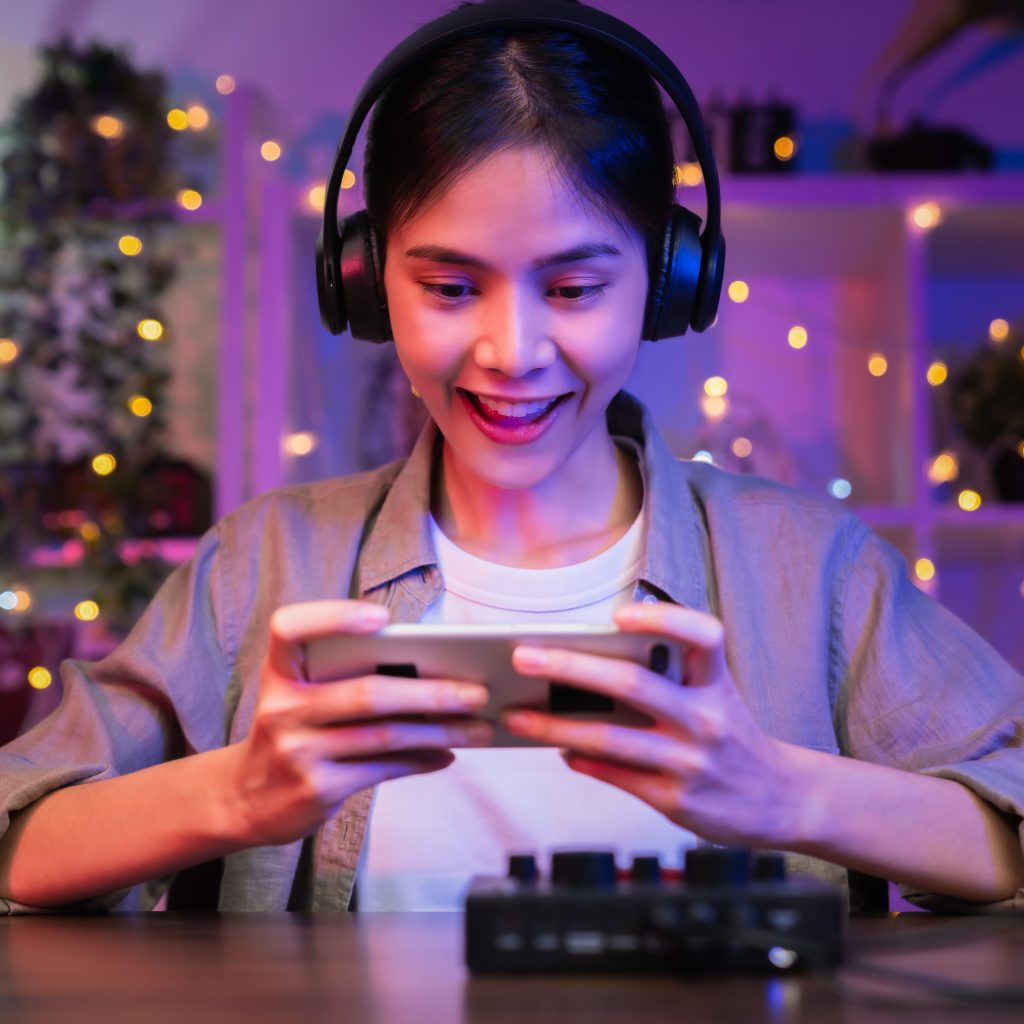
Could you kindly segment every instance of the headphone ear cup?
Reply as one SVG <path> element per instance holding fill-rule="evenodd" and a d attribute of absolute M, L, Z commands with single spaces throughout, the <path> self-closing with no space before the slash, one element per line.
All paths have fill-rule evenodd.
<path fill-rule="evenodd" d="M 340 276 L 342 298 L 338 301 L 343 302 L 352 338 L 380 343 L 393 340 L 383 280 L 383 250 L 376 232 L 364 209 L 345 217 L 341 227 Z"/>
<path fill-rule="evenodd" d="M 678 204 L 673 204 L 660 247 L 651 260 L 648 295 L 645 311 L 642 339 L 654 341 L 683 335 L 690 326 L 701 279 L 702 261 L 702 247 L 699 231 L 701 220 L 695 213 Z"/>
<path fill-rule="evenodd" d="M 719 235 L 717 240 L 704 239 L 701 274 L 692 321 L 693 328 L 699 332 L 711 326 L 717 316 L 724 278 L 726 242 L 724 236 Z"/>

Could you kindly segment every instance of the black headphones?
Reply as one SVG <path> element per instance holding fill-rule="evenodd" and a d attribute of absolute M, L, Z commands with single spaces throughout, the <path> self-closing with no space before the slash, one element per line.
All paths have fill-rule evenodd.
<path fill-rule="evenodd" d="M 393 341 L 384 287 L 379 239 L 364 209 L 346 217 L 338 230 L 337 209 L 340 186 L 361 124 L 386 85 L 416 59 L 460 39 L 494 28 L 547 28 L 567 31 L 601 40 L 639 62 L 664 89 L 678 109 L 689 131 L 703 176 L 707 198 L 707 220 L 703 234 L 699 234 L 700 216 L 674 203 L 666 224 L 659 259 L 652 262 L 641 338 L 652 341 L 683 335 L 690 326 L 700 333 L 715 320 L 723 282 L 725 242 L 721 232 L 721 201 L 718 175 L 697 102 L 684 77 L 660 49 L 638 31 L 607 13 L 561 0 L 486 0 L 479 4 L 455 10 L 423 26 L 397 46 L 376 67 L 357 98 L 337 152 L 326 191 L 322 227 L 316 250 L 317 292 L 322 323 L 333 334 L 342 334 L 348 324 L 354 338 L 376 342 Z"/>

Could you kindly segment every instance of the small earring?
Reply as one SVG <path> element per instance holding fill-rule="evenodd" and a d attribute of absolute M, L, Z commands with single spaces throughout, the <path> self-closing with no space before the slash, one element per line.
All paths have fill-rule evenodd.
<path fill-rule="evenodd" d="M 410 391 L 413 396 L 417 398 L 421 397 L 420 393 L 417 390 L 414 385 L 410 384 Z"/>

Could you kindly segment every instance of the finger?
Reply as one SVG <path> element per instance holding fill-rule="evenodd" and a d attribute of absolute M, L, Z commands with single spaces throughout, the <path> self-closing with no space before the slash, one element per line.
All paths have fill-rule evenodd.
<path fill-rule="evenodd" d="M 517 709 L 501 715 L 502 723 L 514 734 L 527 736 L 547 745 L 567 748 L 573 752 L 598 758 L 609 758 L 647 770 L 663 772 L 677 776 L 690 774 L 692 755 L 678 738 L 660 732 L 601 723 L 569 720 L 546 714 Z"/>
<path fill-rule="evenodd" d="M 296 603 L 280 606 L 271 614 L 268 660 L 275 674 L 287 678 L 305 678 L 302 645 L 308 641 L 341 633 L 361 633 L 374 632 L 388 622 L 388 609 L 368 602 L 342 599 L 332 599 Z"/>
<path fill-rule="evenodd" d="M 527 675 L 568 683 L 624 701 L 657 721 L 669 720 L 676 723 L 685 712 L 685 695 L 679 685 L 633 661 L 556 648 L 543 648 L 518 645 L 513 652 L 513 664 L 517 671 Z"/>
<path fill-rule="evenodd" d="M 297 731 L 290 740 L 293 756 L 308 762 L 314 759 L 345 760 L 379 757 L 400 751 L 450 748 L 454 746 L 482 746 L 490 742 L 494 732 L 493 724 L 483 720 L 460 720 L 452 719 L 428 723 L 410 723 L 392 719 L 332 729 L 314 729 Z"/>
<path fill-rule="evenodd" d="M 658 635 L 684 642 L 686 646 L 686 670 L 684 680 L 687 686 L 699 686 L 711 684 L 728 673 L 724 645 L 724 627 L 721 621 L 711 614 L 669 602 L 646 604 L 637 602 L 622 606 L 614 612 L 614 620 L 625 631 Z"/>
<path fill-rule="evenodd" d="M 361 763 L 348 761 L 335 762 L 329 761 L 321 762 L 315 773 L 315 784 L 321 792 L 336 792 L 341 802 L 353 793 L 392 779 L 442 770 L 454 762 L 455 754 L 450 750 L 425 750 L 413 752 L 397 752 L 386 757 L 367 759 Z M 355 771 L 355 785 L 352 777 Z"/>
<path fill-rule="evenodd" d="M 448 715 L 460 713 L 468 714 L 482 709 L 490 699 L 487 688 L 481 684 L 435 679 L 399 679 L 383 676 L 369 675 L 332 683 L 313 684 L 305 692 L 305 705 L 300 712 L 300 720 L 308 724 L 320 725 L 407 714 Z"/>
<path fill-rule="evenodd" d="M 678 781 L 667 774 L 640 769 L 609 760 L 590 757 L 570 752 L 563 755 L 569 769 L 617 787 L 637 797 L 656 809 L 667 815 L 677 811 L 681 802 L 679 798 L 680 786 Z"/>

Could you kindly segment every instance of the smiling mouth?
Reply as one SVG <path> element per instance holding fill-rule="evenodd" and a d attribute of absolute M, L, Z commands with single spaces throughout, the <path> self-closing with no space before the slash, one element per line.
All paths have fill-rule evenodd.
<path fill-rule="evenodd" d="M 456 389 L 466 396 L 480 415 L 491 421 L 510 424 L 528 424 L 538 421 L 544 417 L 559 404 L 571 397 L 571 392 L 549 399 L 514 402 L 483 398 L 465 389 Z"/>

